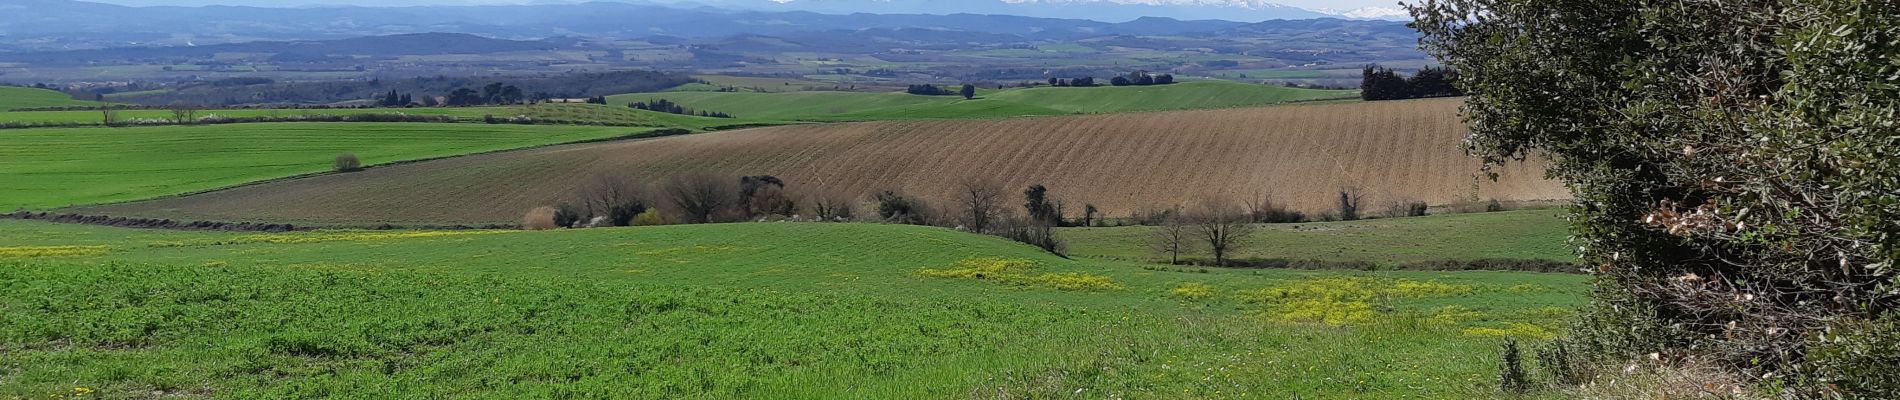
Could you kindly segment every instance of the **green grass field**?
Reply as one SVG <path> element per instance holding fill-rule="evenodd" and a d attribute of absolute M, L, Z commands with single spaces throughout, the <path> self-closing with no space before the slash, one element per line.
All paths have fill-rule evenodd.
<path fill-rule="evenodd" d="M 612 106 L 591 104 L 555 104 L 551 103 L 525 106 L 487 107 L 303 109 L 251 109 L 201 110 L 196 112 L 197 117 L 221 116 L 238 118 L 249 117 L 288 117 L 326 115 L 391 114 L 452 117 L 463 122 L 478 122 L 489 116 L 504 118 L 521 116 L 567 124 L 600 124 L 624 126 L 677 127 L 696 129 L 736 123 L 731 120 L 661 113 L 627 108 L 624 104 Z M 105 117 L 103 111 L 29 111 L 25 112 L 0 112 L 0 122 L 60 124 L 103 124 Z M 115 110 L 115 118 L 122 120 L 154 120 L 169 121 L 176 118 L 171 110 Z"/>
<path fill-rule="evenodd" d="M 0 398 L 103 397 L 307 398 L 376 394 L 389 397 L 886 398 L 1495 398 L 1496 353 L 1504 337 L 1542 341 L 1581 300 L 1586 276 L 1495 272 L 1326 272 L 1255 270 L 1169 271 L 1118 261 L 1061 259 L 1002 239 L 933 228 L 894 225 L 770 223 L 557 231 L 327 232 L 272 234 L 152 231 L 0 220 L 0 322 Z"/>
<path fill-rule="evenodd" d="M 1572 248 L 1565 243 L 1569 233 L 1557 210 L 1527 210 L 1503 212 L 1443 215 L 1410 218 L 1378 219 L 1347 222 L 1264 225 L 1245 241 L 1235 253 L 1234 258 L 1248 258 L 1339 261 L 1363 261 L 1385 266 L 1407 263 L 1491 259 L 1536 260 L 1570 262 L 1576 259 Z M 1143 262 L 1166 261 L 1163 257 L 1150 249 L 1151 229 L 1147 227 L 1111 227 L 1107 228 L 1063 228 L 1058 235 L 1069 242 L 1071 255 L 1084 258 Z M 1194 258 L 1207 258 L 1202 251 L 1193 251 Z"/>
<path fill-rule="evenodd" d="M 51 90 L 21 87 L 0 86 L 0 112 L 21 108 L 69 106 L 81 106 L 98 105 L 102 103 L 72 99 L 68 94 Z"/>
<path fill-rule="evenodd" d="M 1199 81 L 1162 86 L 1132 87 L 985 89 L 972 101 L 956 96 L 919 96 L 899 93 L 827 92 L 822 91 L 775 93 L 734 92 L 683 92 L 645 93 L 610 96 L 609 102 L 616 105 L 655 99 L 666 99 L 697 109 L 725 112 L 741 118 L 764 120 L 839 121 L 914 119 L 984 118 L 1241 107 L 1301 101 L 1355 99 L 1357 92 L 1301 89 L 1223 81 Z"/>
<path fill-rule="evenodd" d="M 45 128 L 0 131 L 0 210 L 39 209 L 134 200 L 201 191 L 257 181 L 329 171 L 337 154 L 354 153 L 367 165 L 614 137 L 646 131 L 651 128 L 397 123 L 266 123 L 256 124 L 114 128 Z"/>

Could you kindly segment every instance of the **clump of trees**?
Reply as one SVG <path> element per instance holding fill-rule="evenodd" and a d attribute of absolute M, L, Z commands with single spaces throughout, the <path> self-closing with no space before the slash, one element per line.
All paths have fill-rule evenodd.
<path fill-rule="evenodd" d="M 1057 78 L 1049 78 L 1048 82 L 1049 86 L 1058 87 L 1089 87 L 1098 86 L 1093 77 L 1082 77 L 1078 78 L 1067 79 Z"/>
<path fill-rule="evenodd" d="M 1451 67 L 1425 67 L 1411 77 L 1405 77 L 1389 68 L 1369 64 L 1363 69 L 1361 89 L 1363 100 L 1370 101 L 1463 96 L 1464 92 L 1454 84 L 1459 78 L 1459 72 Z"/>
<path fill-rule="evenodd" d="M 958 92 L 947 87 L 943 87 L 931 84 L 916 84 L 907 86 L 906 93 L 914 95 L 933 96 L 947 96 L 958 95 Z"/>
<path fill-rule="evenodd" d="M 1005 206 L 1006 192 L 1003 186 L 988 178 L 979 177 L 964 180 L 955 196 L 959 207 L 957 220 L 960 229 L 972 232 L 997 235 L 1037 247 L 1055 254 L 1063 254 L 1066 250 L 1065 244 L 1055 236 L 1055 228 L 1064 225 L 1063 207 L 1062 202 L 1051 195 L 1049 189 L 1043 185 L 1031 185 L 1023 191 L 1023 216 L 1018 216 Z"/>
<path fill-rule="evenodd" d="M 703 110 L 696 110 L 666 99 L 655 99 L 642 102 L 637 102 L 629 103 L 627 107 L 635 109 L 683 115 L 693 115 L 705 117 L 722 118 L 733 118 L 730 114 Z M 605 104 L 604 97 L 601 104 Z"/>
<path fill-rule="evenodd" d="M 472 106 L 520 104 L 528 98 L 520 88 L 514 85 L 495 82 L 483 86 L 479 91 L 469 88 L 458 88 L 450 92 L 445 98 L 444 105 L 451 106 Z"/>
<path fill-rule="evenodd" d="M 1145 71 L 1136 71 L 1124 76 L 1119 76 L 1111 79 L 1111 85 L 1116 86 L 1136 86 L 1165 85 L 1175 83 L 1174 77 L 1170 74 L 1152 74 Z"/>
<path fill-rule="evenodd" d="M 376 99 L 376 105 L 384 107 L 406 107 L 414 103 L 409 94 L 401 94 L 394 90 L 393 89 Z"/>
<path fill-rule="evenodd" d="M 1573 242 L 1599 277 L 1593 299 L 1563 338 L 1535 350 L 1541 380 L 1567 386 L 1596 381 L 1639 358 L 1647 365 L 1702 365 L 1752 386 L 1764 398 L 1900 398 L 1900 278 L 1900 99 L 1900 52 L 1900 8 L 1889 2 L 1830 0 L 1787 2 L 1559 2 L 1532 0 L 1429 0 L 1410 6 L 1424 48 L 1461 74 L 1454 82 L 1471 95 L 1466 102 L 1470 149 L 1493 165 L 1538 156 L 1574 191 Z"/>

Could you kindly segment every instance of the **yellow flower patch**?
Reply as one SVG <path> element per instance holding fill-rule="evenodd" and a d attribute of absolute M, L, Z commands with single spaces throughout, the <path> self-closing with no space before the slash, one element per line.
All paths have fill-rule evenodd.
<path fill-rule="evenodd" d="M 1035 261 L 1016 259 L 992 258 L 971 258 L 960 261 L 949 268 L 939 269 L 921 269 L 918 274 L 926 277 L 962 279 L 974 279 L 1014 285 L 1051 287 L 1061 290 L 1101 291 L 1122 289 L 1123 286 L 1104 276 L 1082 273 L 1032 273 L 1041 266 Z"/>
<path fill-rule="evenodd" d="M 1529 338 L 1548 340 L 1555 338 L 1555 333 L 1548 329 L 1537 325 L 1525 323 L 1510 323 L 1506 328 L 1479 327 L 1469 328 L 1463 331 L 1464 335 L 1478 337 L 1496 337 Z"/>
<path fill-rule="evenodd" d="M 1169 291 L 1169 296 L 1190 300 L 1203 300 L 1211 298 L 1216 295 L 1216 289 L 1210 285 L 1204 283 L 1195 282 L 1185 284 Z"/>
<path fill-rule="evenodd" d="M 0 247 L 0 258 L 25 258 L 67 256 L 78 256 L 102 254 L 109 250 L 109 246 L 27 246 L 25 247 Z"/>
<path fill-rule="evenodd" d="M 1395 299 L 1449 297 L 1471 294 L 1476 290 L 1473 286 L 1426 281 L 1382 279 L 1365 277 L 1327 277 L 1299 281 L 1264 289 L 1240 292 L 1237 296 L 1244 301 L 1263 305 L 1262 314 L 1272 320 L 1288 322 L 1322 323 L 1334 325 L 1358 324 L 1370 322 L 1377 318 L 1382 308 L 1374 305 L 1388 303 Z"/>

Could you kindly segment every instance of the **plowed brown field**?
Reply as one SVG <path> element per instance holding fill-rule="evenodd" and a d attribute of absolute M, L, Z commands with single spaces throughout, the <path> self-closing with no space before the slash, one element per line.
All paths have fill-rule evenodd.
<path fill-rule="evenodd" d="M 1090 202 L 1114 217 L 1152 206 L 1193 203 L 1200 195 L 1217 194 L 1239 199 L 1263 192 L 1293 207 L 1310 211 L 1331 210 L 1342 186 L 1361 187 L 1372 209 L 1393 201 L 1420 200 L 1436 205 L 1480 200 L 1549 200 L 1569 198 L 1561 184 L 1545 180 L 1537 163 L 1510 165 L 1497 183 L 1477 178 L 1479 163 L 1459 148 L 1465 129 L 1456 114 L 1459 100 L 1423 100 L 1062 117 L 943 121 L 908 121 L 788 126 L 624 142 L 577 145 L 465 157 L 249 186 L 202 195 L 82 209 L 86 213 L 192 219 L 299 222 L 499 223 L 517 220 L 527 209 L 557 203 L 604 172 L 658 183 L 673 174 L 703 170 L 733 176 L 767 174 L 783 177 L 796 190 L 831 190 L 859 193 L 890 189 L 941 200 L 967 176 L 988 176 L 1015 188 L 1041 182 L 1078 210 Z"/>

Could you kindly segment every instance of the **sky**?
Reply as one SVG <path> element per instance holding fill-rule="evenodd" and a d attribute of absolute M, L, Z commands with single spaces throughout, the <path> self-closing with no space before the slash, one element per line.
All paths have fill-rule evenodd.
<path fill-rule="evenodd" d="M 1069 4 L 1103 2 L 1146 5 L 1181 10 L 1216 10 L 1225 7 L 1261 7 L 1277 4 L 1336 14 L 1343 14 L 1355 17 L 1375 18 L 1398 10 L 1397 0 L 930 0 L 932 1 L 974 3 L 975 7 L 989 7 L 983 3 L 995 3 L 995 13 L 1008 14 L 1009 3 L 1038 2 Z M 361 6 L 460 5 L 554 3 L 585 1 L 581 0 L 87 0 L 98 2 L 137 6 L 166 5 L 193 6 L 215 4 L 229 5 L 276 6 L 340 5 Z M 799 7 L 799 2 L 830 1 L 837 0 L 707 0 L 719 3 L 749 5 L 756 2 L 758 7 Z M 661 0 L 666 2 L 692 3 L 696 0 Z M 880 12 L 877 10 L 864 10 L 868 12 Z"/>

